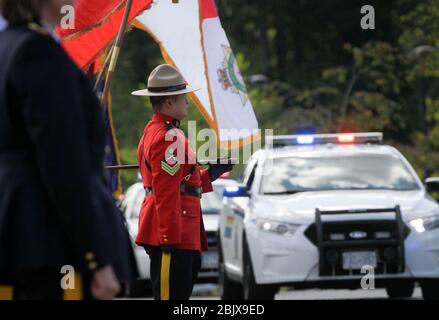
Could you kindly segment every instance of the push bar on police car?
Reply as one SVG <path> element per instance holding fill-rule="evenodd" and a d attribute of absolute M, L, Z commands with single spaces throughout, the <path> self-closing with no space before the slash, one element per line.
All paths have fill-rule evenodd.
<path fill-rule="evenodd" d="M 405 255 L 404 240 L 406 236 L 404 225 L 401 214 L 400 206 L 398 205 L 392 208 L 359 209 L 349 210 L 322 210 L 316 209 L 315 216 L 315 222 L 317 241 L 317 245 L 319 253 L 319 276 L 331 275 L 330 270 L 335 267 L 329 268 L 327 258 L 328 250 L 333 250 L 342 251 L 347 249 L 356 250 L 363 248 L 395 247 L 397 251 L 397 259 L 393 262 L 398 263 L 398 272 L 404 272 L 406 267 L 405 260 Z M 394 222 L 395 230 L 395 234 L 387 239 L 364 239 L 334 240 L 326 239 L 325 235 L 324 226 L 329 226 L 328 223 L 332 225 L 346 223 L 346 221 L 334 221 L 325 223 L 322 219 L 322 216 L 327 215 L 362 214 L 371 214 L 373 213 L 395 213 L 395 218 Z M 372 224 L 375 220 L 367 220 L 368 224 Z M 376 223 L 379 224 L 381 220 L 377 220 Z"/>

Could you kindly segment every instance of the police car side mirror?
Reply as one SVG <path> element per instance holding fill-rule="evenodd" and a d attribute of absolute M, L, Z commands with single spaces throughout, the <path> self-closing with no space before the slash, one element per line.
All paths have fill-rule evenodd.
<path fill-rule="evenodd" d="M 437 177 L 430 177 L 426 179 L 425 180 L 425 185 L 427 189 L 428 192 L 435 192 L 439 191 L 439 178 Z"/>
<path fill-rule="evenodd" d="M 229 186 L 225 187 L 223 194 L 224 197 L 230 197 L 228 198 L 235 197 L 250 197 L 250 193 L 246 185 L 236 185 L 234 186 Z"/>

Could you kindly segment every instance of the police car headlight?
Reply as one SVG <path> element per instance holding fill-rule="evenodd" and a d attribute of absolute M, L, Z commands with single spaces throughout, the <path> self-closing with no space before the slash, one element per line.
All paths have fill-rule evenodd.
<path fill-rule="evenodd" d="M 415 219 L 410 221 L 410 224 L 417 232 L 422 233 L 426 231 L 428 231 L 439 228 L 439 215 L 434 215 L 436 216 L 425 217 L 427 218 L 421 218 Z"/>
<path fill-rule="evenodd" d="M 257 223 L 259 231 L 273 233 L 281 235 L 292 236 L 297 230 L 300 226 L 301 225 L 278 221 L 265 219 L 258 219 Z"/>

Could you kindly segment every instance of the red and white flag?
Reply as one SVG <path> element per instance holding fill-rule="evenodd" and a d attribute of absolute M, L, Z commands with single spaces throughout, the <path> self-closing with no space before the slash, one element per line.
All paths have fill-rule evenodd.
<path fill-rule="evenodd" d="M 221 146 L 226 148 L 247 144 L 260 138 L 257 120 L 244 82 L 228 40 L 219 18 L 214 0 L 183 0 L 176 4 L 169 0 L 155 0 L 149 9 L 138 16 L 134 24 L 149 33 L 159 45 L 163 56 L 166 62 L 178 68 L 185 78 L 189 85 L 203 87 L 190 95 L 211 128 L 215 130 Z"/>
<path fill-rule="evenodd" d="M 62 40 L 62 44 L 66 50 L 81 69 L 87 70 L 90 64 L 94 62 L 111 43 L 118 33 L 123 18 L 126 2 L 126 0 L 75 0 L 75 25 L 74 29 L 64 29 L 59 27 L 55 30 Z M 132 6 L 130 11 L 129 22 L 150 6 L 153 0 L 133 0 Z"/>

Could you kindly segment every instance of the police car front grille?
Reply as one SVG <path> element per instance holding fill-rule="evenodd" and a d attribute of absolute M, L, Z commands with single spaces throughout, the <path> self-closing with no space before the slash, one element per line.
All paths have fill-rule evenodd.
<path fill-rule="evenodd" d="M 396 216 L 396 220 L 364 220 L 342 221 L 325 221 L 321 218 L 323 214 L 339 214 L 340 212 L 326 212 L 324 213 L 316 212 L 316 223 L 311 224 L 305 231 L 305 235 L 312 243 L 318 247 L 319 253 L 319 274 L 322 276 L 361 275 L 361 269 L 347 270 L 343 269 L 343 252 L 368 251 L 376 252 L 377 261 L 377 265 L 375 269 L 375 274 L 393 274 L 405 271 L 404 242 L 411 230 L 402 222 L 399 207 L 394 209 Z M 320 240 L 318 232 L 321 232 Z M 343 214 L 348 212 L 341 212 Z"/>

